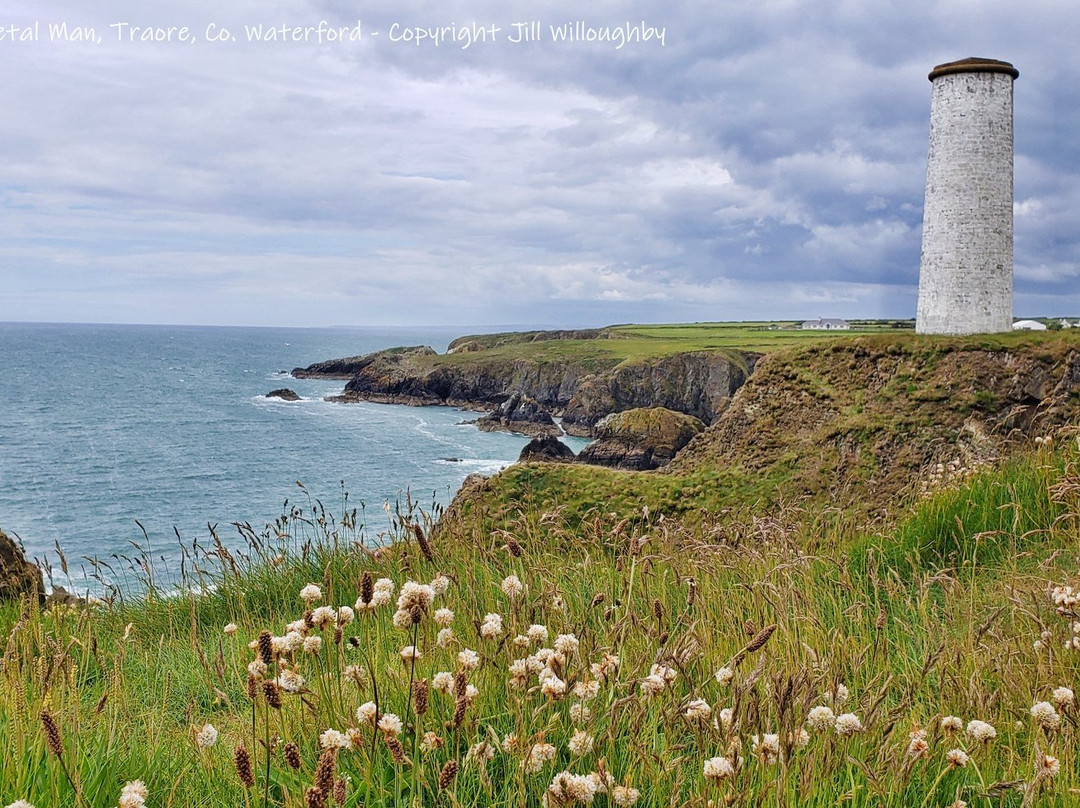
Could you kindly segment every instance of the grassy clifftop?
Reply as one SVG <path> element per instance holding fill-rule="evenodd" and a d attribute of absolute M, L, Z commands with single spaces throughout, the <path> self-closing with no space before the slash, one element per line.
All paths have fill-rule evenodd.
<path fill-rule="evenodd" d="M 563 466 L 515 465 L 486 483 L 483 508 L 488 519 L 522 506 L 582 515 L 601 502 L 604 509 L 628 515 L 647 507 L 656 512 L 694 519 L 729 508 L 750 506 L 765 512 L 779 501 L 805 497 L 874 515 L 906 502 L 948 477 L 966 474 L 1076 420 L 1080 410 L 1080 334 L 1011 334 L 966 338 L 928 338 L 907 334 L 850 336 L 816 341 L 767 354 L 713 423 L 661 472 L 633 473 Z M 467 499 L 458 506 L 469 511 Z"/>

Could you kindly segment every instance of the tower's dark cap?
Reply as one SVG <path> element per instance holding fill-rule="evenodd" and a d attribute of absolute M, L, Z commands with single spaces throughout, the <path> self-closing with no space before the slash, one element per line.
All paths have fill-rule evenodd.
<path fill-rule="evenodd" d="M 1014 80 L 1019 77 L 1019 72 L 1011 63 L 992 59 L 971 57 L 962 60 L 941 64 L 933 68 L 928 77 L 931 82 L 939 77 L 952 74 L 974 72 L 1003 73 L 1011 76 Z"/>

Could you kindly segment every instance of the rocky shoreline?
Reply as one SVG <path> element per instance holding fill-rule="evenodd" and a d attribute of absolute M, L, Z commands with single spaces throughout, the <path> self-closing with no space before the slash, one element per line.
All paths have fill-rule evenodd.
<path fill-rule="evenodd" d="M 445 405 L 495 414 L 515 394 L 532 400 L 552 418 L 560 418 L 566 434 L 594 438 L 596 425 L 606 416 L 631 409 L 660 407 L 695 417 L 706 425 L 713 422 L 751 373 L 759 354 L 699 350 L 643 359 L 605 363 L 590 361 L 492 357 L 485 346 L 466 340 L 467 351 L 440 355 L 427 346 L 400 347 L 358 356 L 320 362 L 291 371 L 295 378 L 347 379 L 342 393 L 329 399 L 344 403 L 362 401 L 418 406 Z"/>

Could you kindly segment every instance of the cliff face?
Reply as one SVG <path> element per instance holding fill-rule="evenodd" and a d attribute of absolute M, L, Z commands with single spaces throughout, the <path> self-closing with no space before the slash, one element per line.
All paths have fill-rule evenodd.
<path fill-rule="evenodd" d="M 706 351 L 697 351 L 677 354 L 648 361 L 623 362 L 607 373 L 593 375 L 583 380 L 563 412 L 563 427 L 572 434 L 589 435 L 600 419 L 609 414 L 637 408 L 661 407 L 695 417 L 707 424 L 713 422 L 730 398 L 745 382 L 758 358 L 756 354 L 744 354 L 745 364 L 734 362 L 725 355 Z"/>
<path fill-rule="evenodd" d="M 526 358 L 495 360 L 485 356 L 483 348 L 460 350 L 453 362 L 441 361 L 431 348 L 402 348 L 327 362 L 292 371 L 296 377 L 350 378 L 342 394 L 334 399 L 345 402 L 362 400 L 415 405 L 441 404 L 491 411 L 515 393 L 526 395 L 556 415 L 562 415 L 567 433 L 589 436 L 595 424 L 606 415 L 634 408 L 659 406 L 693 416 L 709 424 L 749 373 L 758 355 L 748 354 L 733 359 L 726 353 L 703 351 L 681 353 L 653 359 L 603 363 L 576 361 L 572 358 L 535 360 Z"/>
<path fill-rule="evenodd" d="M 980 345 L 978 341 L 893 341 L 865 338 L 767 356 L 759 362 L 754 374 L 711 427 L 692 441 L 667 468 L 673 472 L 689 472 L 705 467 L 736 467 L 747 473 L 785 471 L 790 481 L 790 495 L 826 493 L 841 504 L 867 498 L 881 502 L 930 478 L 939 467 L 961 473 L 1007 454 L 1014 442 L 1053 432 L 1080 417 L 1080 343 L 1065 336 L 1057 341 L 1015 347 Z"/>

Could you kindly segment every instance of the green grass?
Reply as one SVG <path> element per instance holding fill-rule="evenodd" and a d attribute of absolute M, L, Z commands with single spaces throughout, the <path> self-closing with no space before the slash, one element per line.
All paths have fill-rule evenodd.
<path fill-rule="evenodd" d="M 1063 652 L 1072 620 L 1057 614 L 1046 593 L 1050 584 L 1077 583 L 1079 456 L 1070 447 L 1042 450 L 928 496 L 878 536 L 833 509 L 777 503 L 766 511 L 701 514 L 693 521 L 650 513 L 612 519 L 604 499 L 571 523 L 558 508 L 542 512 L 529 507 L 466 521 L 450 513 L 435 532 L 419 512 L 407 509 L 362 527 L 363 515 L 334 518 L 316 505 L 298 506 L 265 530 L 186 558 L 187 581 L 199 594 L 126 600 L 110 606 L 43 611 L 29 602 L 1 607 L 0 804 L 24 798 L 37 806 L 114 806 L 125 781 L 145 780 L 151 806 L 302 806 L 315 779 L 323 731 L 357 729 L 357 745 L 335 755 L 335 776 L 345 778 L 345 805 L 537 806 L 558 772 L 608 772 L 615 783 L 639 790 L 638 806 L 706 805 L 708 799 L 766 806 L 947 806 L 960 797 L 972 806 L 1075 806 L 1080 773 L 1076 707 L 1062 710 L 1062 725 L 1049 733 L 1035 726 L 1028 709 L 1060 686 L 1080 686 L 1080 651 Z M 321 585 L 321 605 L 353 605 L 364 573 L 401 584 L 446 576 L 450 584 L 414 628 L 393 628 L 393 602 L 342 626 L 303 630 L 323 641 L 317 652 L 275 656 L 269 675 L 290 663 L 307 681 L 304 695 L 285 694 L 281 710 L 247 698 L 248 644 L 265 629 L 278 636 L 305 612 L 298 593 L 310 581 Z M 556 699 L 543 693 L 534 670 L 521 689 L 510 684 L 509 665 L 540 647 L 516 648 L 513 639 L 535 623 L 547 626 L 549 649 L 559 634 L 574 634 L 580 646 L 555 666 L 569 693 Z M 478 651 L 480 666 L 465 675 L 479 693 L 455 726 L 456 698 L 435 691 L 419 719 L 409 696 L 410 682 L 457 670 L 462 647 Z M 856 714 L 865 729 L 851 737 L 813 731 L 805 748 L 790 743 L 811 710 L 842 684 L 851 692 L 840 711 Z M 383 734 L 357 721 L 357 706 L 375 700 L 406 723 L 399 739 L 412 765 L 397 764 Z M 945 736 L 938 725 L 943 714 L 989 721 L 999 736 L 985 747 L 963 733 Z M 501 741 L 514 732 L 524 744 L 551 743 L 555 757 L 533 774 L 522 769 L 522 751 L 503 752 Z M 703 760 L 736 754 L 744 760 L 733 782 L 706 782 Z M 686 707 L 694 698 L 734 713 L 731 727 L 686 718 Z M 783 760 L 768 764 L 754 755 L 752 736 L 778 733 Z M 588 718 L 571 716 L 574 683 L 598 682 Z M 245 789 L 234 770 L 234 748 L 240 743 L 254 758 L 255 787 Z M 646 698 L 644 683 L 654 663 L 669 666 L 676 675 L 657 695 Z M 451 608 L 455 645 L 438 646 L 433 608 Z M 62 733 L 62 757 L 50 752 L 42 730 L 41 710 L 53 716 Z M 193 733 L 208 722 L 220 731 L 216 746 L 200 750 Z M 491 613 L 501 615 L 505 632 L 491 640 L 480 635 L 480 624 Z M 593 738 L 593 749 L 578 757 L 567 746 L 577 729 Z M 927 730 L 928 755 L 909 757 L 910 732 Z M 284 742 L 297 743 L 303 765 L 294 771 L 281 756 Z M 969 766 L 949 770 L 945 755 L 953 747 L 971 754 Z M 526 586 L 523 596 L 510 600 L 500 585 L 512 573 Z M 1044 753 L 1060 759 L 1055 779 L 1036 776 Z M 485 740 L 496 748 L 483 768 L 467 752 Z M 589 670 L 609 654 L 620 664 L 606 678 Z M 439 775 L 451 759 L 461 768 L 447 788 L 439 789 Z M 423 651 L 415 666 L 403 663 L 398 651 L 409 644 Z M 434 544 L 428 559 L 414 536 L 413 521 Z M 736 670 L 732 684 L 720 684 L 713 674 L 726 664 Z M 754 635 L 775 625 L 760 649 L 746 651 Z M 343 673 L 350 664 L 364 668 L 356 682 Z M 426 732 L 436 733 L 436 748 L 420 748 Z M 362 546 L 381 531 L 383 550 Z M 613 805 L 610 795 L 597 794 L 593 805 Z"/>

